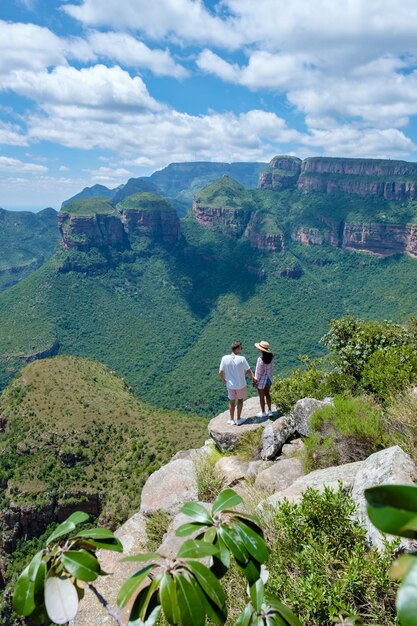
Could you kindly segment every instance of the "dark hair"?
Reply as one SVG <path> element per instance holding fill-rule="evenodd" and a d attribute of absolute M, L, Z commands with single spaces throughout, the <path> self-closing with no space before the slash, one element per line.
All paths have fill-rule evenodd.
<path fill-rule="evenodd" d="M 262 351 L 262 356 L 261 354 L 262 361 L 266 364 L 270 364 L 272 360 L 274 357 L 273 353 L 269 352 L 266 352 Z"/>
<path fill-rule="evenodd" d="M 242 347 L 242 342 L 238 341 L 234 341 L 231 346 L 232 351 L 235 352 L 236 349 Z"/>

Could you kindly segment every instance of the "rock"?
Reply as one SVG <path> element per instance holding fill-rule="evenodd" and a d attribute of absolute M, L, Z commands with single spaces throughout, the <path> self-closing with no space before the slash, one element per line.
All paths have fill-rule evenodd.
<path fill-rule="evenodd" d="M 352 496 L 358 507 L 358 516 L 367 528 L 369 541 L 376 547 L 381 548 L 383 544 L 383 536 L 372 524 L 367 516 L 366 501 L 364 495 L 365 489 L 379 485 L 386 484 L 404 484 L 413 485 L 417 477 L 417 469 L 410 456 L 403 451 L 399 446 L 394 446 L 371 455 L 362 463 L 361 468 L 358 472 L 353 485 Z M 408 540 L 403 540 L 402 545 L 406 546 L 410 544 Z M 389 535 L 388 538 L 393 539 Z"/>
<path fill-rule="evenodd" d="M 272 459 L 276 458 L 285 443 L 295 432 L 295 423 L 293 415 L 291 413 L 290 415 L 281 417 L 274 421 L 267 423 L 263 431 L 261 457 L 264 460 Z"/>
<path fill-rule="evenodd" d="M 287 459 L 279 460 L 274 463 L 268 468 L 258 473 L 258 474 L 255 480 L 255 487 L 263 489 L 271 493 L 275 493 L 285 489 L 294 483 L 294 481 L 304 474 L 303 464 L 301 460 L 297 458 Z"/>
<path fill-rule="evenodd" d="M 257 474 L 266 469 L 270 467 L 273 463 L 274 462 L 270 461 L 256 460 L 257 461 L 253 461 L 249 462 L 246 477 L 249 478 L 257 476 Z"/>
<path fill-rule="evenodd" d="M 148 515 L 158 510 L 163 510 L 169 513 L 174 514 L 178 513 L 181 507 L 185 502 L 198 500 L 198 490 L 196 474 L 194 465 L 192 461 L 188 459 L 177 459 L 172 461 L 155 472 L 149 477 L 144 486 L 142 491 L 140 513 Z"/>
<path fill-rule="evenodd" d="M 198 531 L 184 537 L 178 537 L 174 534 L 178 527 L 191 521 L 189 517 L 182 513 L 178 513 L 171 522 L 168 529 L 163 538 L 161 545 L 158 550 L 159 555 L 171 560 L 175 558 L 179 549 L 185 540 L 195 538 L 198 533 Z M 203 502 L 198 502 L 208 510 L 211 510 L 211 505 Z"/>
<path fill-rule="evenodd" d="M 237 456 L 226 456 L 219 459 L 215 465 L 215 470 L 222 480 L 223 487 L 230 487 L 232 486 L 247 475 L 248 466 L 248 462 Z"/>
<path fill-rule="evenodd" d="M 332 403 L 332 398 L 326 398 L 322 401 L 311 398 L 305 398 L 298 400 L 294 407 L 293 414 L 295 425 L 295 429 L 300 435 L 307 436 L 310 434 L 310 420 L 312 415 L 319 409 L 327 405 Z"/>
<path fill-rule="evenodd" d="M 278 504 L 284 499 L 294 502 L 299 502 L 304 491 L 309 487 L 321 491 L 326 487 L 337 490 L 341 481 L 343 487 L 349 491 L 352 487 L 356 476 L 362 466 L 363 461 L 359 461 L 354 463 L 317 470 L 296 479 L 291 486 L 286 489 L 274 494 L 265 500 L 265 503 L 273 506 Z"/>
<path fill-rule="evenodd" d="M 245 433 L 262 428 L 271 421 L 267 418 L 257 418 L 256 415 L 260 411 L 259 398 L 256 396 L 246 400 L 243 405 L 242 414 L 242 418 L 245 419 L 245 423 L 239 426 L 230 425 L 226 423 L 229 419 L 229 410 L 225 411 L 214 418 L 209 423 L 208 428 L 211 438 L 215 441 L 216 445 L 222 452 L 234 450 L 239 440 Z M 278 416 L 278 412 L 274 412 L 274 416 Z"/>
<path fill-rule="evenodd" d="M 305 450 L 305 445 L 304 441 L 300 438 L 293 440 L 289 443 L 284 444 L 281 451 L 281 458 L 290 458 L 296 455 L 301 455 Z"/>
<path fill-rule="evenodd" d="M 128 556 L 132 556 L 145 551 L 146 547 L 146 518 L 138 512 L 133 516 L 115 532 L 116 537 L 123 543 L 123 554 L 109 551 L 98 551 L 98 558 L 104 571 L 112 575 L 100 577 L 93 583 L 98 592 L 103 596 L 117 616 L 126 623 L 130 606 L 122 610 L 118 609 L 116 602 L 118 593 L 122 585 L 143 564 L 122 562 L 121 559 Z M 88 586 L 85 591 L 85 596 L 80 604 L 79 612 L 71 624 L 75 626 L 101 626 L 106 625 L 111 626 L 114 622 Z"/>

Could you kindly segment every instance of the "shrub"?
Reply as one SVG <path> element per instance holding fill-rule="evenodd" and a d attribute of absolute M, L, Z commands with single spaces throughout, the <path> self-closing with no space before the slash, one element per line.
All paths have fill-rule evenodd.
<path fill-rule="evenodd" d="M 357 614 L 368 624 L 378 623 L 382 626 L 396 624 L 394 601 L 397 584 L 391 581 L 388 572 L 391 561 L 389 546 L 381 553 L 369 547 L 365 531 L 352 516 L 355 506 L 351 498 L 341 488 L 335 492 L 326 487 L 322 494 L 309 488 L 305 493 L 300 504 L 293 504 L 286 501 L 277 509 L 268 513 L 266 517 L 267 530 L 266 535 L 272 550 L 269 564 L 270 574 L 267 588 L 290 605 L 303 623 L 312 626 L 330 625 L 341 615 Z"/>
<path fill-rule="evenodd" d="M 415 463 L 417 462 L 417 396 L 411 389 L 404 393 L 400 394 L 393 398 L 386 404 L 384 415 L 386 439 L 385 446 L 399 445 L 405 452 L 409 454 Z"/>
<path fill-rule="evenodd" d="M 333 405 L 328 405 L 319 410 L 312 416 L 310 424 L 313 434 L 305 440 L 306 448 L 306 469 L 309 470 L 347 463 L 363 459 L 384 446 L 385 439 L 383 418 L 381 409 L 370 396 L 335 396 Z"/>
<path fill-rule="evenodd" d="M 222 488 L 222 482 L 214 467 L 216 462 L 221 458 L 221 454 L 213 447 L 209 453 L 199 455 L 194 459 L 194 463 L 196 471 L 198 490 L 199 500 L 206 502 L 212 502 L 220 492 Z"/>
<path fill-rule="evenodd" d="M 386 400 L 390 397 L 403 391 L 414 382 L 417 380 L 417 346 L 399 346 L 397 347 L 390 347 L 384 350 L 380 349 L 374 353 L 364 367 L 363 372 L 363 383 L 366 388 L 373 393 L 381 400 Z"/>
<path fill-rule="evenodd" d="M 236 446 L 235 453 L 242 458 L 247 461 L 256 460 L 260 458 L 260 454 L 262 447 L 262 443 L 263 429 L 259 428 L 253 431 L 248 431 L 242 435 L 238 442 Z"/>

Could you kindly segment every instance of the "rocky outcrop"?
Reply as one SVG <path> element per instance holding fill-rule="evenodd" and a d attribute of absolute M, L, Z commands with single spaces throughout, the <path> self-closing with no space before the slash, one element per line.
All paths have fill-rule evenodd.
<path fill-rule="evenodd" d="M 273 459 L 277 457 L 283 446 L 294 434 L 296 430 L 294 418 L 292 414 L 281 417 L 274 421 L 267 424 L 264 429 L 262 437 L 262 443 L 261 458 L 264 460 Z"/>
<path fill-rule="evenodd" d="M 332 398 L 326 398 L 322 401 L 311 398 L 305 398 L 298 400 L 294 407 L 293 414 L 294 428 L 301 436 L 308 436 L 310 433 L 310 421 L 313 414 L 318 410 L 332 403 Z"/>
<path fill-rule="evenodd" d="M 250 214 L 248 210 L 241 208 L 219 207 L 205 206 L 198 197 L 193 201 L 192 209 L 198 222 L 205 227 L 214 228 L 219 232 L 234 237 L 240 237 L 243 233 L 249 220 Z"/>
<path fill-rule="evenodd" d="M 224 487 L 230 487 L 236 484 L 240 480 L 246 477 L 248 470 L 248 462 L 237 456 L 225 456 L 218 460 L 215 466 L 215 470 L 221 479 Z"/>
<path fill-rule="evenodd" d="M 245 231 L 245 235 L 249 240 L 251 247 L 259 250 L 262 252 L 270 252 L 274 253 L 281 252 L 284 248 L 284 237 L 282 232 L 271 232 L 270 228 L 263 223 L 264 219 L 263 216 L 258 213 L 254 213 L 251 217 L 250 221 Z M 278 230 L 275 227 L 274 230 Z"/>
<path fill-rule="evenodd" d="M 153 241 L 168 244 L 174 244 L 180 239 L 180 226 L 178 217 L 176 212 L 172 207 L 172 210 L 154 211 L 134 210 L 122 211 L 120 217 L 125 233 L 130 243 L 136 237 L 145 234 L 150 236 Z"/>
<path fill-rule="evenodd" d="M 301 170 L 302 160 L 296 157 L 284 155 L 280 155 L 273 158 L 269 165 L 267 170 L 261 172 L 259 179 L 259 187 L 263 189 L 281 190 L 293 188 L 297 186 L 298 181 Z"/>
<path fill-rule="evenodd" d="M 272 464 L 270 467 L 258 473 L 255 480 L 255 487 L 271 493 L 276 493 L 284 490 L 295 482 L 300 477 L 304 475 L 303 461 L 295 456 L 295 458 L 281 459 Z"/>
<path fill-rule="evenodd" d="M 164 466 L 152 474 L 146 482 L 142 490 L 140 512 L 145 515 L 149 515 L 159 510 L 172 514 L 178 513 L 181 507 L 185 502 L 198 500 L 198 490 L 196 474 L 194 464 L 191 460 L 183 459 L 177 459 Z"/>
<path fill-rule="evenodd" d="M 26 365 L 30 363 L 35 360 L 39 360 L 57 355 L 59 350 L 59 342 L 56 338 L 51 344 L 42 350 L 33 353 L 20 356 L 19 359 L 22 365 Z"/>
<path fill-rule="evenodd" d="M 86 251 L 93 247 L 101 249 L 110 247 L 118 249 L 124 248 L 127 244 L 127 238 L 120 217 L 116 215 L 104 214 L 96 214 L 89 216 L 79 216 L 64 212 L 60 212 L 58 217 L 59 229 L 61 234 L 63 245 L 67 248 L 72 248 L 83 251 Z"/>
<path fill-rule="evenodd" d="M 412 225 L 390 224 L 379 224 L 371 223 L 369 224 L 344 224 L 343 231 L 342 247 L 346 249 L 366 251 L 382 256 L 401 253 L 406 253 L 413 257 L 417 257 L 417 226 Z"/>

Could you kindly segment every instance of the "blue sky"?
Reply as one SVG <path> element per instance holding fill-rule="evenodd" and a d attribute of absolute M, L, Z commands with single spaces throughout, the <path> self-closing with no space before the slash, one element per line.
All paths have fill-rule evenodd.
<path fill-rule="evenodd" d="M 59 208 L 62 201 L 95 182 L 114 188 L 133 176 L 147 175 L 173 161 L 268 161 L 277 154 L 288 153 L 302 157 L 321 155 L 417 160 L 417 2 L 413 0 L 289 0 L 199 0 L 121 0 L 115 3 L 102 0 L 2 0 L 0 6 L 0 208 Z"/>

